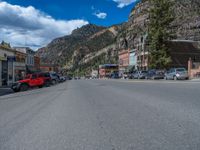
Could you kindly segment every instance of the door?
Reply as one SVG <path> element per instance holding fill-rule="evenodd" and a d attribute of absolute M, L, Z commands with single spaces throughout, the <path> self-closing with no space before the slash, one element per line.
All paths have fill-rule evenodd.
<path fill-rule="evenodd" d="M 31 85 L 29 86 L 37 86 L 37 75 L 36 74 L 32 74 L 29 84 Z"/>
<path fill-rule="evenodd" d="M 2 75 L 2 84 L 3 86 L 7 85 L 8 77 L 8 62 L 6 61 L 2 61 L 2 73 L 1 71 Z"/>
<path fill-rule="evenodd" d="M 169 74 L 169 78 L 171 79 L 175 78 L 174 77 L 175 72 L 174 74 L 175 70 L 176 69 L 171 69 Z"/>

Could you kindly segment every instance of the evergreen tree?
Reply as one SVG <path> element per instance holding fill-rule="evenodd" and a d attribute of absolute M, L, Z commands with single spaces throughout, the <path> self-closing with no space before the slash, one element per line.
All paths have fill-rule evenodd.
<path fill-rule="evenodd" d="M 150 67 L 152 68 L 163 69 L 167 67 L 171 62 L 171 58 L 170 58 L 168 50 L 166 45 L 166 41 L 170 40 L 172 36 L 172 33 L 171 33 L 169 28 L 170 24 L 173 20 L 174 19 L 172 13 L 172 7 L 173 3 L 172 0 L 150 0 L 152 6 L 150 10 L 150 15 L 149 34 L 149 38 L 150 58 Z"/>

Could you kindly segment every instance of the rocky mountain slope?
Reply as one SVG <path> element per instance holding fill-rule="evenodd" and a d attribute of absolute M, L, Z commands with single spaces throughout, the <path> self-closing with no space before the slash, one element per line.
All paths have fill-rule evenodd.
<path fill-rule="evenodd" d="M 91 59 L 94 59 L 94 57 L 100 57 L 102 56 L 104 52 L 108 52 L 114 42 L 117 34 L 117 28 L 111 27 L 113 28 L 106 28 L 90 24 L 88 25 L 82 27 L 82 28 L 74 30 L 71 35 L 58 38 L 54 40 L 45 47 L 38 50 L 37 53 L 42 59 L 43 64 L 44 63 L 53 63 L 58 64 L 65 68 L 65 69 L 72 70 L 74 71 L 84 63 L 88 63 Z"/>
<path fill-rule="evenodd" d="M 174 34 L 174 40 L 189 40 L 200 41 L 200 1 L 198 0 L 172 0 L 174 1 L 174 5 L 172 9 L 173 10 L 174 20 L 171 25 L 171 29 Z M 137 48 L 138 44 L 141 39 L 141 37 L 146 35 L 148 31 L 149 15 L 149 11 L 151 6 L 149 0 L 142 0 L 131 12 L 129 16 L 129 20 L 127 23 L 123 24 L 123 29 L 122 34 L 118 35 L 118 43 L 120 43 L 120 41 L 126 40 L 129 48 Z M 124 47 L 122 43 L 122 48 Z"/>
<path fill-rule="evenodd" d="M 90 24 L 82 27 L 82 28 L 74 30 L 71 35 L 65 36 L 54 40 L 45 47 L 40 49 L 36 52 L 41 56 L 43 62 L 49 62 L 58 64 L 68 70 L 75 71 L 86 72 L 98 68 L 98 65 L 104 63 L 117 63 L 118 59 L 117 55 L 119 50 L 126 49 L 138 48 L 138 44 L 141 40 L 141 37 L 147 36 L 148 28 L 149 16 L 148 12 L 151 6 L 149 0 L 141 0 L 131 12 L 129 18 L 128 22 L 106 28 Z M 171 25 L 171 29 L 175 35 L 175 39 L 180 40 L 191 40 L 200 41 L 200 0 L 174 0 L 174 5 L 173 9 L 175 20 Z"/>

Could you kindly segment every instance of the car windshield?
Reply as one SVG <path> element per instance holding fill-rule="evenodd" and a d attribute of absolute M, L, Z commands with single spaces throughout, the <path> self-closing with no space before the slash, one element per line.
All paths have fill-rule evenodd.
<path fill-rule="evenodd" d="M 30 73 L 29 75 L 26 75 L 25 79 L 30 79 L 31 77 Z"/>
<path fill-rule="evenodd" d="M 183 72 L 187 71 L 183 68 L 179 68 L 175 70 L 178 72 Z"/>
<path fill-rule="evenodd" d="M 57 77 L 57 74 L 52 74 L 52 76 Z"/>

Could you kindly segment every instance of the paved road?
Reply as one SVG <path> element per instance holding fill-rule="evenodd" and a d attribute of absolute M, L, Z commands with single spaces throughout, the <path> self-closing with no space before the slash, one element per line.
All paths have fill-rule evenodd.
<path fill-rule="evenodd" d="M 22 93 L 18 93 L 0 97 L 0 150 L 200 150 L 200 83 L 178 82 L 165 82 L 155 81 L 144 82 L 142 81 L 132 82 L 120 80 L 119 81 L 105 80 L 82 80 L 78 81 L 71 81 L 48 88 L 38 89 Z"/>

